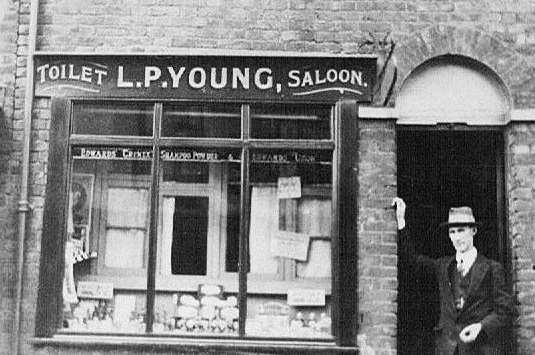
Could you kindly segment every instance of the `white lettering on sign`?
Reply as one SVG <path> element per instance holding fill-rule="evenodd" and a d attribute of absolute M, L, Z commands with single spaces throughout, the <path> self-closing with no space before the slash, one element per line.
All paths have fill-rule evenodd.
<path fill-rule="evenodd" d="M 277 187 L 277 195 L 279 199 L 283 199 L 300 198 L 301 196 L 301 181 L 299 176 L 295 176 L 293 177 L 282 177 L 278 178 Z"/>
<path fill-rule="evenodd" d="M 112 283 L 98 282 L 83 281 L 79 281 L 77 285 L 77 293 L 78 297 L 82 298 L 101 299 L 113 299 L 113 290 L 114 288 Z"/>
<path fill-rule="evenodd" d="M 217 68 L 211 68 L 210 77 L 211 78 L 210 83 L 211 87 L 215 89 L 223 89 L 227 84 L 227 68 L 221 68 L 220 73 L 220 78 L 218 82 L 217 78 L 218 74 L 217 73 Z"/>
<path fill-rule="evenodd" d="M 310 238 L 308 234 L 285 231 L 279 231 L 272 237 L 270 245 L 271 247 L 271 253 L 275 256 L 284 257 L 302 261 L 306 261 L 308 257 L 308 253 Z"/>
<path fill-rule="evenodd" d="M 375 75 L 345 60 L 338 65 L 338 61 L 321 62 L 314 60 L 310 63 L 299 60 L 280 61 L 273 62 L 273 68 L 269 64 L 273 60 L 247 60 L 218 61 L 194 60 L 190 58 L 148 59 L 124 58 L 98 59 L 98 61 L 107 60 L 106 65 L 95 62 L 89 56 L 85 59 L 79 58 L 52 59 L 47 63 L 38 63 L 36 69 L 36 93 L 57 88 L 74 89 L 114 96 L 118 92 L 122 95 L 128 95 L 133 93 L 121 89 L 133 89 L 150 91 L 150 93 L 166 96 L 175 94 L 168 90 L 184 90 L 184 95 L 188 97 L 199 93 L 208 95 L 215 92 L 231 96 L 251 93 L 256 98 L 277 94 L 285 98 L 319 94 L 326 92 L 347 93 L 368 96 L 371 82 Z M 53 82 L 57 85 L 45 85 Z"/>
<path fill-rule="evenodd" d="M 122 149 L 122 158 L 126 160 L 151 160 L 152 158 L 152 151 L 133 150 L 127 149 Z"/>
<path fill-rule="evenodd" d="M 81 148 L 79 157 L 83 159 L 113 159 L 117 158 L 117 151 L 114 149 L 107 150 L 105 149 L 93 149 Z"/>
<path fill-rule="evenodd" d="M 189 83 L 190 87 L 198 89 L 203 88 L 206 84 L 206 73 L 204 69 L 200 67 L 196 67 L 191 70 L 189 76 Z"/>
<path fill-rule="evenodd" d="M 170 67 L 167 67 L 168 71 L 171 76 L 172 82 L 172 87 L 174 88 L 178 88 L 179 86 L 180 80 L 186 68 L 184 67 L 180 67 L 177 72 L 172 66 L 168 66 Z"/>
<path fill-rule="evenodd" d="M 181 82 L 181 78 L 186 74 L 188 87 L 195 89 L 203 89 L 209 87 L 213 89 L 223 89 L 228 88 L 249 90 L 253 84 L 256 89 L 263 90 L 267 90 L 273 88 L 274 84 L 272 70 L 264 67 L 256 69 L 251 77 L 251 68 L 225 68 L 227 67 L 217 68 L 213 67 L 208 70 L 202 67 L 194 67 L 189 69 L 185 67 L 176 67 L 169 66 L 166 68 L 169 75 L 172 88 L 178 88 Z M 163 87 L 167 87 L 167 82 L 162 74 L 162 70 L 156 66 L 146 66 L 144 69 L 143 87 L 148 88 L 155 84 Z M 123 65 L 119 65 L 117 72 L 117 88 L 133 88 L 136 81 L 132 78 L 128 78 Z"/>
<path fill-rule="evenodd" d="M 255 84 L 258 89 L 265 90 L 269 89 L 273 87 L 273 80 L 272 73 L 271 69 L 267 68 L 260 68 L 256 71 L 254 80 Z"/>
<path fill-rule="evenodd" d="M 63 63 L 59 64 L 46 64 L 38 66 L 36 70 L 38 79 L 40 83 L 51 81 L 66 80 L 94 84 L 99 86 L 103 84 L 103 80 L 108 74 L 107 67 L 100 65 L 92 65 L 88 64 L 84 65 L 80 65 L 69 63 Z"/>
<path fill-rule="evenodd" d="M 212 161 L 229 160 L 233 160 L 232 154 L 219 154 L 216 152 L 190 151 L 174 151 L 162 150 L 160 153 L 160 159 L 167 161 Z"/>
<path fill-rule="evenodd" d="M 138 150 L 126 148 L 89 148 L 83 147 L 76 151 L 74 157 L 76 159 L 88 159 L 111 160 L 151 160 L 153 156 L 152 150 L 146 150 L 140 149 Z"/>
<path fill-rule="evenodd" d="M 243 71 L 239 68 L 233 68 L 232 73 L 232 88 L 237 90 L 238 86 L 238 80 L 240 83 L 243 89 L 249 89 L 249 68 L 245 68 Z"/>
<path fill-rule="evenodd" d="M 298 152 L 274 153 L 270 153 L 256 152 L 252 154 L 252 162 L 261 162 L 284 163 L 289 162 L 308 163 L 312 163 L 317 161 L 315 154 L 309 154 Z"/>
<path fill-rule="evenodd" d="M 161 77 L 161 69 L 155 66 L 147 66 L 149 67 L 145 67 L 145 76 L 144 83 L 145 87 L 150 87 L 151 82 L 153 82 L 157 80 Z"/>
<path fill-rule="evenodd" d="M 327 83 L 350 83 L 351 85 L 362 86 L 366 86 L 363 80 L 363 73 L 360 71 L 344 69 L 339 70 L 335 69 L 329 69 L 323 72 L 319 70 L 309 71 L 289 70 L 288 75 L 289 81 L 288 86 L 293 88 L 298 87 L 304 87 L 324 84 Z"/>
<path fill-rule="evenodd" d="M 287 304 L 291 306 L 325 306 L 325 289 L 307 289 L 301 288 L 299 289 L 289 289 L 287 293 Z"/>
<path fill-rule="evenodd" d="M 117 86 L 119 88 L 130 88 L 134 87 L 134 83 L 129 81 L 125 81 L 124 78 L 124 68 L 121 64 L 120 66 L 118 66 Z"/>

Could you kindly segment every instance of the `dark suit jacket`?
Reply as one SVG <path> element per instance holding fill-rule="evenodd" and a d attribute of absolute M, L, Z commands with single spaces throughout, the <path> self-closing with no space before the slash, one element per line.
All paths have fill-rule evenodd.
<path fill-rule="evenodd" d="M 451 255 L 436 259 L 416 254 L 406 230 L 401 230 L 400 235 L 400 257 L 406 258 L 408 262 L 432 269 L 436 275 L 439 287 L 440 301 L 440 316 L 436 329 L 436 342 L 435 355 L 452 355 L 458 347 L 458 355 L 497 355 L 502 354 L 503 340 L 503 329 L 510 326 L 515 313 L 512 299 L 505 283 L 505 275 L 503 267 L 497 262 L 489 259 L 479 253 L 469 272 L 471 279 L 465 303 L 460 312 L 455 308 L 454 299 L 450 275 L 456 266 L 455 258 Z M 460 331 L 466 326 L 478 322 L 482 323 L 482 329 L 476 340 L 472 343 L 467 344 L 460 341 L 459 336 Z"/>

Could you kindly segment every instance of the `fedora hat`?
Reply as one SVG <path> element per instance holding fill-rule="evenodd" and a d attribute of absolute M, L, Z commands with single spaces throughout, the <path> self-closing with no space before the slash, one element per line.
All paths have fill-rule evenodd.
<path fill-rule="evenodd" d="M 471 208 L 467 206 L 463 206 L 461 207 L 454 207 L 450 208 L 448 217 L 448 221 L 440 224 L 439 227 L 445 227 L 466 226 L 481 226 L 481 223 L 475 221 L 475 216 L 474 218 L 473 212 Z"/>

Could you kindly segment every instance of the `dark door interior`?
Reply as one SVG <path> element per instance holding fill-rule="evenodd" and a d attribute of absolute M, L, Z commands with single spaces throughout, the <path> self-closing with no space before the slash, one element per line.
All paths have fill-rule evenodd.
<path fill-rule="evenodd" d="M 502 194 L 503 184 L 503 137 L 500 131 L 473 131 L 400 129 L 397 136 L 398 154 L 398 193 L 407 203 L 407 221 L 416 248 L 419 253 L 435 257 L 455 254 L 445 230 L 436 232 L 438 224 L 447 220 L 449 207 L 466 205 L 472 207 L 477 220 L 483 222 L 474 241 L 478 251 L 490 258 L 504 262 L 506 258 L 504 244 Z M 439 313 L 438 290 L 434 276 L 399 263 L 398 326 L 398 353 L 410 355 L 415 354 L 433 354 L 433 327 L 437 322 Z"/>
<path fill-rule="evenodd" d="M 172 274 L 199 275 L 206 275 L 207 267 L 207 251 L 208 213 L 209 197 L 187 196 L 179 196 L 175 198 L 175 211 L 173 221 L 173 235 L 171 259 Z"/>

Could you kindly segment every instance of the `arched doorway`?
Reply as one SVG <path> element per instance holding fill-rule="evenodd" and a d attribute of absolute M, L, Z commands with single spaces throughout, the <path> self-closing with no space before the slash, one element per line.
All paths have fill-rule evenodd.
<path fill-rule="evenodd" d="M 504 215 L 504 141 L 501 127 L 507 121 L 511 105 L 507 88 L 493 71 L 481 63 L 463 56 L 445 55 L 427 61 L 416 68 L 403 83 L 395 105 L 399 113 L 397 131 L 398 183 L 398 194 L 406 200 L 409 207 L 407 219 L 418 252 L 434 257 L 455 254 L 446 234 L 435 233 L 438 224 L 446 220 L 449 206 L 471 205 L 478 219 L 485 224 L 475 241 L 476 246 L 482 254 L 508 265 L 510 260 L 505 236 Z M 434 275 L 429 275 L 399 262 L 398 322 L 398 354 L 433 354 L 434 344 L 433 326 L 437 323 L 439 312 L 438 291 Z"/>

